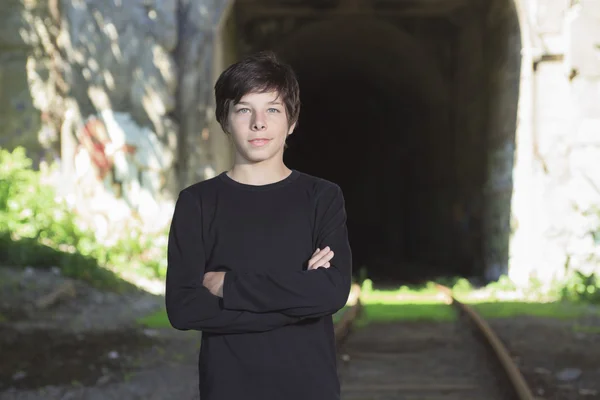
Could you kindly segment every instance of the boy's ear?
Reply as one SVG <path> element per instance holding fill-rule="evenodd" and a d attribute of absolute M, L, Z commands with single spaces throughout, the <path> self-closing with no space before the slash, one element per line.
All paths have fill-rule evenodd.
<path fill-rule="evenodd" d="M 297 123 L 293 123 L 290 127 L 288 131 L 288 135 L 291 135 L 293 132 L 295 128 L 296 124 Z"/>

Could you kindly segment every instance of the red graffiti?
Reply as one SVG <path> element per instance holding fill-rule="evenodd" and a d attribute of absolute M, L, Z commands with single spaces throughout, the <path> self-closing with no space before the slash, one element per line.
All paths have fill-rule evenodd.
<path fill-rule="evenodd" d="M 92 162 L 96 168 L 98 174 L 98 178 L 102 180 L 110 173 L 114 165 L 114 161 L 111 154 L 107 154 L 107 147 L 111 144 L 111 140 L 108 134 L 106 127 L 102 121 L 95 117 L 91 117 L 87 121 L 82 129 L 77 135 L 80 143 L 90 156 Z M 118 149 L 132 156 L 136 151 L 136 146 L 129 144 L 125 144 Z"/>
<path fill-rule="evenodd" d="M 106 153 L 106 147 L 111 141 L 107 133 L 106 128 L 103 122 L 97 118 L 91 117 L 86 123 L 78 136 L 80 142 L 89 154 L 98 172 L 98 178 L 103 179 L 110 172 L 113 166 L 113 161 Z"/>

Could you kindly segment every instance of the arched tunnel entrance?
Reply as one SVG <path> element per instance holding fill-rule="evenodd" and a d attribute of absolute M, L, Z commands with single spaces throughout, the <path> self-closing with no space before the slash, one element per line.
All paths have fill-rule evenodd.
<path fill-rule="evenodd" d="M 292 24 L 293 8 L 288 19 L 280 9 L 248 7 L 241 0 L 228 22 L 238 57 L 257 50 L 271 49 L 294 67 L 300 81 L 302 108 L 299 124 L 288 142 L 285 159 L 290 167 L 334 181 L 342 187 L 346 200 L 349 233 L 355 261 L 355 272 L 364 266 L 373 281 L 418 281 L 438 276 L 488 277 L 490 264 L 506 263 L 510 204 L 510 192 L 495 193 L 491 182 L 497 173 L 488 166 L 496 156 L 495 148 L 514 141 L 514 115 L 508 115 L 502 127 L 490 125 L 500 108 L 495 99 L 506 87 L 501 88 L 502 74 L 492 64 L 520 50 L 506 47 L 506 21 L 490 24 L 489 9 L 463 8 L 458 12 L 444 14 L 432 9 L 431 15 L 403 14 L 397 19 L 349 13 L 329 17 L 323 10 L 318 18 L 305 18 Z M 517 101 L 514 93 L 504 100 Z"/>
<path fill-rule="evenodd" d="M 448 123 L 446 91 L 443 80 L 434 59 L 423 53 L 415 40 L 396 28 L 377 21 L 344 20 L 319 23 L 305 28 L 278 46 L 277 52 L 294 66 L 300 81 L 303 106 L 298 127 L 290 139 L 285 157 L 289 166 L 338 182 L 346 195 L 349 234 L 357 264 L 366 266 L 371 275 L 409 277 L 412 267 L 442 265 L 447 261 L 453 243 L 447 243 L 448 229 L 428 229 L 449 216 L 441 203 L 452 198 L 451 187 L 454 180 L 448 165 L 452 165 L 454 153 L 444 151 L 452 146 L 454 138 L 440 133 Z M 446 227 L 452 229 L 450 221 L 446 221 Z"/>

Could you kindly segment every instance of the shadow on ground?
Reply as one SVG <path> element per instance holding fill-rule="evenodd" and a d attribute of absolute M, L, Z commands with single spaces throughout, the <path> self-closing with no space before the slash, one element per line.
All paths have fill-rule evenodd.
<path fill-rule="evenodd" d="M 110 332 L 77 334 L 40 330 L 23 333 L 6 327 L 0 327 L 0 352 L 2 359 L 0 366 L 0 392 L 10 387 L 17 389 L 33 389 L 51 385 L 76 385 L 91 386 L 108 377 L 122 379 L 140 367 L 136 362 L 136 358 L 143 350 L 160 345 L 160 341 L 149 337 L 140 331 L 130 330 L 118 332 Z"/>

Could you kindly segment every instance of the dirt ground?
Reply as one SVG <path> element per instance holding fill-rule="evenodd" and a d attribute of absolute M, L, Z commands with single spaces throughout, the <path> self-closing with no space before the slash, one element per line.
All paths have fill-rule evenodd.
<path fill-rule="evenodd" d="M 18 389 L 42 388 L 48 385 L 93 385 L 100 381 L 115 377 L 121 379 L 135 369 L 136 359 L 143 350 L 155 345 L 160 346 L 160 342 L 136 331 L 118 332 L 105 332 L 98 334 L 81 334 L 75 335 L 62 332 L 39 330 L 22 333 L 4 327 L 0 329 L 0 353 L 3 361 L 0 365 L 0 390 L 11 388 Z"/>
<path fill-rule="evenodd" d="M 135 318 L 151 313 L 162 307 L 163 298 L 140 292 L 119 295 L 99 292 L 80 283 L 75 283 L 75 294 L 46 309 L 38 310 L 32 305 L 42 296 L 69 280 L 52 272 L 0 268 L 0 400 L 52 400 L 56 399 L 127 400 L 197 399 L 197 360 L 199 336 L 196 332 L 180 332 L 170 328 L 148 330 L 135 324 Z M 539 398 L 549 400 L 600 399 L 600 318 L 597 314 L 578 320 L 558 320 L 528 317 L 492 320 L 491 323 L 517 360 L 526 378 Z"/>
<path fill-rule="evenodd" d="M 517 362 L 523 375 L 535 394 L 539 399 L 556 400 L 589 399 L 600 399 L 600 318 L 596 311 L 596 316 L 591 315 L 580 319 L 562 320 L 534 317 L 522 317 L 507 319 L 496 319 L 489 322 Z"/>
<path fill-rule="evenodd" d="M 198 399 L 198 383 L 197 364 L 200 336 L 198 332 L 181 332 L 170 328 L 148 329 L 137 324 L 136 319 L 154 312 L 164 306 L 164 298 L 141 291 L 130 291 L 120 294 L 99 291 L 81 282 L 70 280 L 51 270 L 0 268 L 0 400 L 60 400 L 74 399 L 97 400 L 159 400 L 175 398 L 185 400 Z M 63 287 L 69 288 L 64 295 L 50 305 L 39 308 L 39 301 Z"/>
<path fill-rule="evenodd" d="M 34 332 L 16 337 L 11 332 L 12 340 L 6 342 L 5 331 L 1 332 L 0 351 L 2 358 L 0 365 L 0 400 L 64 400 L 71 399 L 94 400 L 136 400 L 140 399 L 161 400 L 173 399 L 198 400 L 197 354 L 199 347 L 199 336 L 163 329 L 148 331 L 136 331 L 129 329 L 116 332 L 73 336 L 63 332 Z"/>

